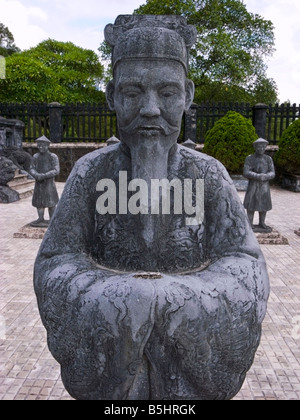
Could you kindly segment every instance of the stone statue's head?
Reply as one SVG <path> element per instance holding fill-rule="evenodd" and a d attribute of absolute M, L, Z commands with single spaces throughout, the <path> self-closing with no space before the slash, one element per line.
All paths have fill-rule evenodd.
<path fill-rule="evenodd" d="M 189 108 L 192 102 L 194 94 L 194 83 L 187 79 L 189 55 L 189 50 L 195 41 L 196 35 L 196 29 L 192 26 L 187 24 L 185 18 L 180 16 L 124 15 L 117 18 L 114 25 L 110 24 L 105 28 L 105 38 L 112 48 L 112 56 L 113 80 L 107 86 L 107 98 L 110 108 L 116 110 L 121 140 L 130 146 L 133 138 L 153 139 L 157 137 L 169 138 L 171 143 L 177 140 L 180 131 L 183 112 Z"/>
<path fill-rule="evenodd" d="M 260 138 L 253 143 L 254 150 L 255 148 L 255 153 L 258 155 L 263 155 L 269 143 L 267 140 Z"/>
<path fill-rule="evenodd" d="M 43 136 L 37 139 L 36 140 L 37 147 L 39 151 L 39 153 L 43 154 L 47 152 L 51 143 L 49 139 L 47 137 Z"/>

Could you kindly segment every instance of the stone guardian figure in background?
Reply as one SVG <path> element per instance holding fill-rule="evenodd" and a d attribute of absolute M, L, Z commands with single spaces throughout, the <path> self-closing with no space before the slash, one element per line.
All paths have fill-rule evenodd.
<path fill-rule="evenodd" d="M 143 400 L 230 399 L 238 392 L 251 365 L 260 340 L 262 322 L 266 312 L 269 284 L 265 261 L 232 181 L 222 164 L 211 157 L 177 144 L 183 114 L 191 105 L 194 93 L 194 83 L 187 78 L 189 49 L 195 41 L 197 31 L 180 16 L 152 16 L 124 15 L 106 27 L 105 38 L 112 47 L 113 80 L 107 86 L 107 98 L 110 108 L 116 111 L 121 142 L 84 156 L 76 164 L 69 178 L 41 246 L 35 263 L 34 284 L 42 320 L 47 330 L 49 349 L 61 366 L 62 379 L 67 390 L 75 399 L 139 399 Z"/>
<path fill-rule="evenodd" d="M 265 222 L 267 211 L 272 210 L 272 205 L 269 181 L 275 178 L 275 170 L 272 158 L 264 153 L 265 152 L 268 141 L 260 138 L 253 143 L 255 149 L 255 153 L 247 157 L 244 166 L 244 177 L 249 180 L 247 191 L 244 200 L 244 206 L 247 210 L 249 220 L 255 232 L 271 232 L 272 228 L 266 225 Z M 253 223 L 255 210 L 259 212 L 259 225 L 254 226 Z"/>
<path fill-rule="evenodd" d="M 30 224 L 34 227 L 47 227 L 49 223 L 44 217 L 45 208 L 48 208 L 49 216 L 50 220 L 53 215 L 59 199 L 55 183 L 55 177 L 60 173 L 60 167 L 58 157 L 53 153 L 49 152 L 49 145 L 51 143 L 44 135 L 36 140 L 37 145 L 39 152 L 34 155 L 31 163 L 30 172 L 31 176 L 36 180 L 32 201 L 32 205 L 37 208 L 38 215 L 38 219 Z"/>

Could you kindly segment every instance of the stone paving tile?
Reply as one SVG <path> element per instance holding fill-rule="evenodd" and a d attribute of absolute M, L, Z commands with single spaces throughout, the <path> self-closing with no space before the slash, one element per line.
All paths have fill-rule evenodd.
<path fill-rule="evenodd" d="M 73 400 L 65 390 L 61 381 L 59 366 L 52 357 L 47 347 L 45 330 L 40 320 L 32 283 L 33 265 L 41 240 L 13 238 L 13 233 L 31 221 L 36 219 L 36 211 L 31 205 L 31 197 L 12 204 L 0 204 L 0 391 L 0 400 Z M 262 339 L 253 364 L 240 391 L 234 399 L 239 400 L 300 400 L 300 237 L 294 234 L 294 230 L 300 228 L 300 194 L 289 192 L 277 187 L 272 187 L 273 210 L 268 213 L 266 221 L 288 239 L 290 245 L 261 245 L 267 262 L 271 285 L 271 290 L 267 314 L 263 324 Z M 58 183 L 58 190 L 62 192 L 63 184 Z M 240 193 L 241 200 L 245 193 Z"/>

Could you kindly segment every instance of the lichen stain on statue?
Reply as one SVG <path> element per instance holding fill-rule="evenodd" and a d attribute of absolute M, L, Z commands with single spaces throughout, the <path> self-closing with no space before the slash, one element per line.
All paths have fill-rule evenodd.
<path fill-rule="evenodd" d="M 34 282 L 41 318 L 47 330 L 50 351 L 61 366 L 62 379 L 67 390 L 75 399 L 230 399 L 238 392 L 253 361 L 261 337 L 261 325 L 266 312 L 269 284 L 265 261 L 240 200 L 225 167 L 213 158 L 177 144 L 183 112 L 191 106 L 194 92 L 193 82 L 188 79 L 188 52 L 196 37 L 196 30 L 180 16 L 118 16 L 114 25 L 108 25 L 105 31 L 106 39 L 112 47 L 113 80 L 107 86 L 107 101 L 117 114 L 120 142 L 84 156 L 75 164 L 36 258 Z"/>

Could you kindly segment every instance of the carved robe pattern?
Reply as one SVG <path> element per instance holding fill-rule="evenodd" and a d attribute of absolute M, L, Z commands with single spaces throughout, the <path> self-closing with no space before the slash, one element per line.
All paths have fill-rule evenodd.
<path fill-rule="evenodd" d="M 151 248 L 142 241 L 138 227 L 139 221 L 132 215 L 100 215 L 94 210 L 99 193 L 95 190 L 101 172 L 103 177 L 117 180 L 120 170 L 131 172 L 130 155 L 121 143 L 85 156 L 75 165 L 44 239 L 36 261 L 34 281 L 42 320 L 47 329 L 49 349 L 61 365 L 62 379 L 70 394 L 77 399 L 220 399 L 231 398 L 238 392 L 251 365 L 260 339 L 261 323 L 265 314 L 269 288 L 265 262 L 235 189 L 224 167 L 213 158 L 179 146 L 169 165 L 169 179 L 178 178 L 205 179 L 205 218 L 200 226 L 187 227 L 180 216 L 166 218 L 162 224 L 162 234 L 157 236 Z M 148 275 L 145 271 L 156 272 L 155 276 Z"/>

